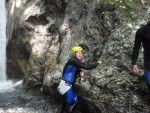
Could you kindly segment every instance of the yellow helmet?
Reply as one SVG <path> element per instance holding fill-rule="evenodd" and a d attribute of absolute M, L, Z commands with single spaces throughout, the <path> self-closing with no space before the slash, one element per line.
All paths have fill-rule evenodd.
<path fill-rule="evenodd" d="M 75 52 L 79 51 L 83 51 L 83 50 L 80 46 L 76 46 L 72 48 L 72 56 L 74 57 L 75 56 Z"/>

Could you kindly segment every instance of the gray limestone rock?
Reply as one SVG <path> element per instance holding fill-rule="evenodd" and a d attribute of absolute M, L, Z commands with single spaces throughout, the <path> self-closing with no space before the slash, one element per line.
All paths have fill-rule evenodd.
<path fill-rule="evenodd" d="M 86 71 L 86 76 L 77 80 L 76 85 L 76 91 L 80 99 L 79 109 L 84 113 L 148 113 L 150 108 L 149 105 L 149 97 L 146 93 L 147 87 L 146 87 L 142 70 L 138 77 L 133 75 L 130 70 L 131 64 L 131 57 L 134 39 L 136 30 L 144 23 L 146 22 L 142 14 L 143 14 L 145 5 L 141 5 L 137 0 L 122 2 L 115 1 L 111 2 L 102 0 L 23 0 L 20 4 L 16 0 L 11 1 L 7 1 L 8 17 L 7 35 L 8 39 L 7 48 L 7 71 L 10 78 L 16 79 L 24 77 L 24 87 L 33 87 L 38 85 L 42 86 L 43 91 L 56 97 L 57 98 L 61 98 L 57 91 L 57 87 L 61 79 L 63 68 L 67 60 L 70 56 L 71 48 L 76 45 L 80 45 L 85 50 L 84 55 L 84 60 L 93 62 L 101 59 L 103 63 L 91 71 Z M 138 63 L 141 70 L 143 69 L 143 62 L 142 54 L 140 54 Z M 135 8 L 133 4 L 137 2 L 138 8 L 133 10 L 131 4 Z"/>

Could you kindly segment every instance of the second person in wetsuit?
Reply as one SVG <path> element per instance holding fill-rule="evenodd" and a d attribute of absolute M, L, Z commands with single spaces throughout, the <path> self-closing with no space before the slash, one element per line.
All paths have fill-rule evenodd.
<path fill-rule="evenodd" d="M 62 79 L 59 85 L 58 89 L 60 93 L 61 93 L 63 97 L 61 113 L 72 113 L 74 109 L 78 102 L 78 98 L 76 94 L 73 89 L 74 85 L 75 82 L 77 77 L 80 76 L 84 76 L 84 71 L 80 69 L 83 69 L 90 70 L 96 68 L 99 63 L 101 63 L 101 61 L 100 61 L 96 63 L 89 63 L 91 64 L 87 63 L 81 62 L 81 60 L 83 56 L 83 49 L 81 47 L 77 46 L 72 48 L 72 57 L 70 58 L 69 59 L 66 64 L 63 71 Z"/>
<path fill-rule="evenodd" d="M 136 63 L 139 53 L 139 50 L 142 43 L 144 50 L 144 73 L 146 81 L 149 91 L 150 93 L 150 7 L 148 10 L 149 18 L 149 19 L 148 23 L 139 29 L 137 30 L 135 40 L 133 51 L 132 56 L 132 71 L 134 74 L 138 74 L 139 72 L 139 70 Z"/>

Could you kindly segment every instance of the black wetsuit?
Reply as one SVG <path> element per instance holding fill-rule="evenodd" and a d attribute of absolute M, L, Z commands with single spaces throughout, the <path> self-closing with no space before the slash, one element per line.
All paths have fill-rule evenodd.
<path fill-rule="evenodd" d="M 75 78 L 73 79 L 75 79 L 73 83 L 71 84 L 72 86 L 72 88 L 68 91 L 63 96 L 62 106 L 61 113 L 67 112 L 68 113 L 72 113 L 70 112 L 69 111 L 70 106 L 75 105 L 79 102 L 78 101 L 76 94 L 74 93 L 73 86 L 77 77 L 77 74 L 78 76 L 82 68 L 83 69 L 89 70 L 95 68 L 97 68 L 95 67 L 99 64 L 97 63 L 86 63 L 82 62 L 76 58 L 72 57 L 67 61 L 67 62 L 64 68 L 62 78 L 63 78 L 65 71 L 67 67 L 67 66 L 71 65 L 77 68 L 77 70 L 75 74 Z M 69 101 L 66 100 L 70 99 L 72 98 L 72 100 L 74 100 L 73 98 L 76 98 L 76 101 L 71 101 L 73 102 L 71 104 L 67 102 Z"/>
<path fill-rule="evenodd" d="M 75 76 L 75 81 L 77 76 L 80 72 L 81 70 L 82 69 L 90 70 L 95 68 L 97 68 L 95 67 L 99 64 L 97 63 L 90 63 L 82 62 L 78 59 L 73 57 L 71 57 L 67 62 L 63 70 L 63 75 L 61 76 L 63 76 L 67 66 L 70 65 L 72 65 L 76 67 L 77 69 Z"/>
<path fill-rule="evenodd" d="M 132 65 L 135 65 L 139 54 L 139 51 L 141 43 L 142 43 L 144 50 L 144 68 L 149 71 L 150 71 L 150 23 L 148 23 L 148 24 L 144 26 L 139 29 L 138 30 L 136 33 L 135 42 L 132 55 Z"/>

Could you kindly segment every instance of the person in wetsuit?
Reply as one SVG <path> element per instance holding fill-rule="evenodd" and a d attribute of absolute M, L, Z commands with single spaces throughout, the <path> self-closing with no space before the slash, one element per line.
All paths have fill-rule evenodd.
<path fill-rule="evenodd" d="M 133 51 L 132 56 L 132 71 L 134 74 L 138 74 L 139 72 L 139 70 L 137 64 L 136 64 L 139 53 L 139 50 L 142 43 L 144 50 L 144 73 L 146 81 L 149 91 L 150 91 L 150 9 L 148 9 L 149 19 L 148 23 L 139 29 L 137 30 L 135 40 Z"/>
<path fill-rule="evenodd" d="M 78 98 L 76 94 L 73 89 L 74 85 L 75 82 L 77 77 L 80 76 L 84 76 L 84 71 L 80 69 L 83 69 L 90 70 L 96 68 L 99 63 L 101 63 L 101 61 L 100 61 L 96 63 L 87 63 L 81 62 L 81 60 L 83 56 L 83 49 L 81 47 L 77 46 L 72 48 L 72 55 L 67 62 L 63 70 L 62 80 L 61 81 L 58 88 L 59 92 L 61 92 L 63 98 L 62 101 L 62 106 L 61 113 L 72 113 L 75 109 L 75 107 L 78 103 Z"/>

